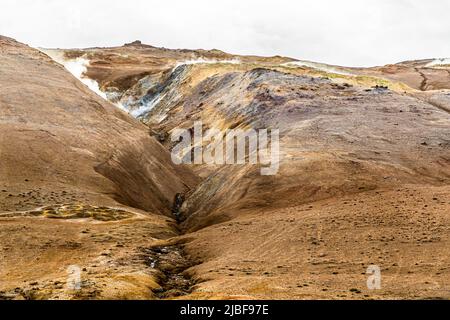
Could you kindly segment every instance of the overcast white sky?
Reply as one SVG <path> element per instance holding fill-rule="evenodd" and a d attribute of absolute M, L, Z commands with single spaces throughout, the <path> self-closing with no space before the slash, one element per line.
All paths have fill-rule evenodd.
<path fill-rule="evenodd" d="M 232 53 L 266 55 L 282 55 L 302 59 L 348 66 L 371 66 L 397 62 L 410 59 L 450 57 L 450 0 L 444 0 L 220 0 L 15 0 L 0 0 L 0 34 L 12 37 L 36 47 L 60 47 L 64 48 L 119 45 L 138 39 L 149 44 L 171 48 L 216 48 Z"/>

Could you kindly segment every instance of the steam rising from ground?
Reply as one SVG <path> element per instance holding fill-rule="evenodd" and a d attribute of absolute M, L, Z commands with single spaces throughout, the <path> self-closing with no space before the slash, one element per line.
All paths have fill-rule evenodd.
<path fill-rule="evenodd" d="M 109 101 L 106 93 L 101 90 L 99 85 L 97 81 L 91 79 L 86 76 L 87 69 L 89 65 L 89 60 L 84 57 L 79 57 L 75 59 L 67 59 L 64 57 L 64 53 L 53 50 L 49 50 L 41 49 L 41 51 L 48 55 L 55 61 L 62 65 L 74 76 L 84 84 L 92 91 L 105 100 Z M 114 103 L 117 107 L 125 111 L 127 111 L 121 103 Z"/>
<path fill-rule="evenodd" d="M 172 70 L 172 78 L 173 76 L 172 85 L 178 81 L 180 81 L 179 77 L 181 73 L 178 73 L 177 70 L 181 70 L 180 67 L 188 65 L 203 64 L 239 64 L 242 62 L 238 59 L 220 60 L 214 59 L 210 59 L 200 58 L 198 59 L 192 60 L 178 61 Z M 153 97 L 150 101 L 144 102 L 137 109 L 129 111 L 131 115 L 136 118 L 140 118 L 147 114 L 157 106 L 163 100 L 168 96 L 171 89 L 167 87 L 165 91 L 160 92 Z M 166 116 L 160 115 L 160 122 Z"/>
<path fill-rule="evenodd" d="M 450 58 L 444 58 L 440 59 L 436 59 L 433 61 L 427 64 L 426 67 L 434 67 L 445 66 L 449 66 L 450 64 Z"/>
<path fill-rule="evenodd" d="M 203 64 L 239 64 L 242 62 L 238 59 L 224 60 L 208 59 L 201 58 L 194 60 L 180 61 L 176 64 L 175 69 L 179 67 L 180 66 L 184 65 Z"/>
<path fill-rule="evenodd" d="M 323 64 L 306 61 L 294 61 L 292 62 L 288 62 L 281 65 L 284 65 L 282 66 L 295 68 L 296 67 L 307 67 L 322 71 L 329 73 L 339 74 L 340 75 L 351 76 L 352 74 L 348 72 L 342 70 L 338 68 Z"/>
<path fill-rule="evenodd" d="M 83 57 L 79 57 L 74 60 L 67 60 L 63 62 L 64 67 L 83 83 L 90 89 L 98 95 L 106 100 L 108 99 L 105 93 L 101 91 L 98 82 L 91 79 L 85 76 L 85 74 L 89 65 L 89 60 Z"/>
<path fill-rule="evenodd" d="M 130 113 L 133 117 L 138 118 L 143 116 L 152 110 L 164 98 L 164 95 L 160 94 L 158 95 L 157 95 L 149 102 L 145 104 L 144 104 L 137 109 L 130 112 Z"/>
<path fill-rule="evenodd" d="M 114 93 L 106 93 L 100 89 L 98 82 L 86 76 L 90 62 L 87 58 L 83 56 L 75 59 L 68 59 L 64 56 L 64 52 L 56 50 L 41 49 L 41 51 L 48 55 L 55 61 L 61 64 L 74 76 L 87 86 L 88 88 L 99 96 L 108 101 Z M 139 118 L 151 111 L 155 107 L 164 99 L 165 95 L 164 93 L 159 93 L 153 97 L 150 101 L 144 103 L 138 108 L 134 110 L 127 108 L 127 103 L 123 104 L 119 102 L 114 103 L 117 107 L 129 113 L 135 118 Z M 174 68 L 173 73 L 179 66 L 199 64 L 239 64 L 242 62 L 238 59 L 222 60 L 200 58 L 193 60 L 179 61 Z"/>

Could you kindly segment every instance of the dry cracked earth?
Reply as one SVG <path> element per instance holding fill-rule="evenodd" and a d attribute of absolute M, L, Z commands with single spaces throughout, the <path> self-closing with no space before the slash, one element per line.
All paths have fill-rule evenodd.
<path fill-rule="evenodd" d="M 175 50 L 153 47 L 136 41 L 120 47 L 79 49 L 35 49 L 0 35 L 0 299 L 450 299 L 450 66 L 439 60 L 410 61 L 386 66 L 362 69 L 327 65 L 281 57 L 236 56 L 217 50 Z M 268 128 L 280 130 L 280 169 L 275 176 L 261 176 L 259 165 L 175 165 L 171 159 L 171 134 L 178 128 L 192 129 L 195 121 L 201 121 L 204 129 L 217 128 L 223 133 L 228 129 Z M 381 289 L 368 290 L 366 270 L 372 265 L 380 266 Z M 69 285 L 75 271 L 82 281 L 76 287 Z"/>

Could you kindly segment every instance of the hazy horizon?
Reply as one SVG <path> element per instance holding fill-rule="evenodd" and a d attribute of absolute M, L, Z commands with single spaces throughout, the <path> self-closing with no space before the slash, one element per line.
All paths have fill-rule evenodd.
<path fill-rule="evenodd" d="M 386 0 L 372 1 L 343 0 L 338 3 L 329 0 L 297 1 L 280 0 L 275 3 L 267 0 L 240 2 L 236 0 L 225 2 L 200 0 L 189 3 L 179 0 L 169 0 L 164 3 L 144 0 L 110 1 L 103 0 L 70 2 L 66 0 L 3 0 L 0 15 L 0 34 L 11 37 L 35 47 L 56 48 L 78 48 L 119 46 L 136 39 L 153 46 L 177 49 L 216 49 L 235 54 L 269 56 L 279 55 L 299 59 L 345 66 L 374 66 L 410 60 L 444 58 L 450 57 L 450 21 L 447 17 L 450 7 L 450 3 L 440 0 L 429 3 L 413 0 L 390 1 Z"/>

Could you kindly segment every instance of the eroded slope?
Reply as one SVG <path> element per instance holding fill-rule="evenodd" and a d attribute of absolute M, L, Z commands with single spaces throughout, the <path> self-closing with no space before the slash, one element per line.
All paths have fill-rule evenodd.
<path fill-rule="evenodd" d="M 432 60 L 405 63 L 381 68 L 357 69 L 294 61 L 287 58 L 237 57 L 217 51 L 168 50 L 134 43 L 116 48 L 56 51 L 57 55 L 63 54 L 63 61 L 81 58 L 88 60 L 85 77 L 94 80 L 110 101 L 119 104 L 148 125 L 151 133 L 170 151 L 173 147 L 170 136 L 175 128 L 192 129 L 194 121 L 202 121 L 205 130 L 214 127 L 224 132 L 230 128 L 280 129 L 281 165 L 277 176 L 261 176 L 259 166 L 241 165 L 216 166 L 196 165 L 191 168 L 205 179 L 196 189 L 185 194 L 186 200 L 181 209 L 181 227 L 186 234 L 147 252 L 151 259 L 166 250 L 169 257 L 176 256 L 180 240 L 192 260 L 199 264 L 187 270 L 182 260 L 178 269 L 162 260 L 167 268 L 193 276 L 197 283 L 191 290 L 191 298 L 330 298 L 337 299 L 370 298 L 448 298 L 449 277 L 448 256 L 450 219 L 450 125 L 448 83 L 445 66 L 432 64 Z M 382 289 L 377 291 L 366 290 L 367 266 L 380 265 L 383 277 Z M 170 276 L 163 289 L 174 290 Z M 421 73 L 429 75 L 426 86 Z M 180 281 L 180 290 L 186 285 Z"/>
<path fill-rule="evenodd" d="M 149 135 L 148 128 L 96 95 L 46 55 L 6 37 L 0 37 L 0 185 L 0 232 L 2 257 L 1 262 L 1 297 L 9 298 L 149 298 L 153 296 L 151 288 L 157 288 L 154 275 L 157 270 L 148 267 L 141 257 L 142 249 L 178 234 L 170 215 L 175 194 L 187 191 L 197 183 L 197 178 L 188 168 L 172 165 L 169 153 Z M 67 269 L 74 265 L 79 267 L 84 285 L 82 292 L 72 292 L 66 287 Z"/>

